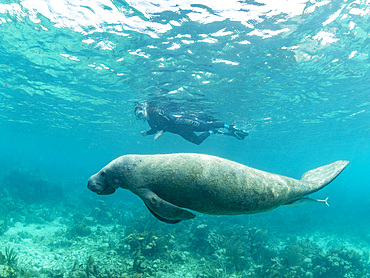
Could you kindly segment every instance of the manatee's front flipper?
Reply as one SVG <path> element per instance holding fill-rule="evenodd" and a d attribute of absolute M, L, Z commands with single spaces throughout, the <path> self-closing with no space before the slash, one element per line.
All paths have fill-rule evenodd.
<path fill-rule="evenodd" d="M 194 214 L 182 208 L 172 204 L 160 198 L 159 196 L 149 189 L 143 189 L 136 193 L 144 202 L 147 207 L 152 214 L 158 219 L 166 223 L 174 224 L 180 222 L 181 220 L 185 220 L 194 218 L 195 216 Z"/>
<path fill-rule="evenodd" d="M 169 220 L 162 217 L 161 217 L 152 210 L 151 210 L 147 204 L 145 204 L 148 209 L 152 214 L 154 217 L 163 222 L 170 224 L 175 224 L 180 222 L 182 220 Z"/>

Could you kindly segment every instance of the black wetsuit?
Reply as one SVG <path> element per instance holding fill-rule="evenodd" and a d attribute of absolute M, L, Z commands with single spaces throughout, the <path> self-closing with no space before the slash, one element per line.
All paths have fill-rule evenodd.
<path fill-rule="evenodd" d="M 200 145 L 211 133 L 208 131 L 213 131 L 218 128 L 224 128 L 224 122 L 202 121 L 195 117 L 191 117 L 179 114 L 172 114 L 162 109 L 155 107 L 147 107 L 147 115 L 148 123 L 151 128 L 149 131 L 146 131 L 146 135 L 151 135 L 157 133 L 158 131 L 169 132 L 174 133 L 179 135 L 185 139 L 195 144 Z M 204 132 L 199 135 L 195 134 L 195 132 Z"/>

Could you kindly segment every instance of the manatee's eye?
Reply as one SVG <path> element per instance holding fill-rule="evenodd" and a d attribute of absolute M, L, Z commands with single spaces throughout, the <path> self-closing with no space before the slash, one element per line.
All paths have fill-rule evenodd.
<path fill-rule="evenodd" d="M 100 173 L 101 177 L 103 177 L 104 178 L 106 173 L 107 172 L 103 171 Z"/>

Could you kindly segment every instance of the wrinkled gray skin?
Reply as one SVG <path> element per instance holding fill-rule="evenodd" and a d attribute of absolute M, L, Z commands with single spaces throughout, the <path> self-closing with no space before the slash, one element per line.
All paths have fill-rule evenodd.
<path fill-rule="evenodd" d="M 178 153 L 180 154 L 152 155 L 125 155 L 114 160 L 89 179 L 88 188 L 97 194 L 104 195 L 113 194 L 118 187 L 130 190 L 141 198 L 154 216 L 160 220 L 169 223 L 176 223 L 182 220 L 194 218 L 194 214 L 184 208 L 207 214 L 222 215 L 250 214 L 268 211 L 283 205 L 290 205 L 304 197 L 321 189 L 333 180 L 347 165 L 349 161 L 337 161 L 327 165 L 307 172 L 298 180 L 254 169 L 232 161 L 213 156 L 201 154 Z"/>

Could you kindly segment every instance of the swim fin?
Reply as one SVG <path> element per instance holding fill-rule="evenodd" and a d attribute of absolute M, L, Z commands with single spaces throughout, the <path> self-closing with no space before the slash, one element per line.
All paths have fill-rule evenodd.
<path fill-rule="evenodd" d="M 248 132 L 243 130 L 236 129 L 234 126 L 230 126 L 229 130 L 229 134 L 226 134 L 232 136 L 239 140 L 244 140 L 245 137 L 248 136 Z"/>
<path fill-rule="evenodd" d="M 233 136 L 239 140 L 244 140 L 245 137 L 248 136 L 248 132 L 242 130 L 238 130 L 233 132 Z"/>

